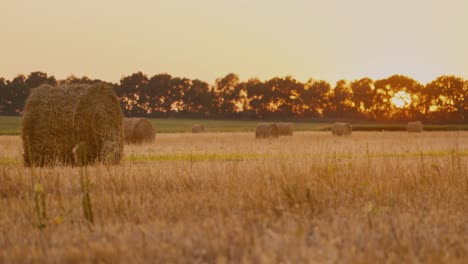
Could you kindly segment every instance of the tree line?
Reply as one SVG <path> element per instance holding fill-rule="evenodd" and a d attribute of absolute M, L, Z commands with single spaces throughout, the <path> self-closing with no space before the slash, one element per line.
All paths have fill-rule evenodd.
<path fill-rule="evenodd" d="M 114 87 L 125 115 L 136 117 L 193 117 L 226 118 L 277 119 L 305 119 L 322 118 L 348 120 L 365 120 L 383 122 L 405 122 L 411 120 L 419 120 L 435 123 L 468 123 L 468 80 L 455 76 L 441 76 L 424 86 L 410 77 L 400 75 L 394 75 L 384 79 L 376 80 L 365 78 L 351 81 L 339 80 L 333 87 L 328 81 L 311 79 L 304 83 L 297 80 L 290 76 L 273 78 L 264 81 L 254 78 L 241 82 L 238 75 L 231 73 L 210 84 L 202 80 L 177 77 L 164 73 L 149 77 L 141 71 L 121 78 L 120 83 L 109 83 Z M 102 81 L 85 77 L 70 76 L 64 80 L 59 80 L 42 72 L 33 72 L 28 75 L 19 75 L 10 81 L 0 77 L 0 115 L 20 115 L 31 89 L 44 84 L 54 85 L 63 84 L 88 84 Z M 404 95 L 399 101 L 401 105 L 395 104 L 395 98 Z"/>

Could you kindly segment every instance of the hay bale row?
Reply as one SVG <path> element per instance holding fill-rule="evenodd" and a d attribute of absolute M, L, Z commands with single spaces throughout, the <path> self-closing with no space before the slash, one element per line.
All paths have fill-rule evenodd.
<path fill-rule="evenodd" d="M 152 124 L 148 119 L 144 118 L 124 118 L 123 121 L 124 132 L 125 138 L 125 142 L 129 144 L 139 144 L 150 143 L 154 142 L 155 138 L 155 130 Z"/>
<path fill-rule="evenodd" d="M 352 131 L 352 129 L 351 124 L 347 123 L 337 122 L 338 123 L 334 123 L 331 130 L 333 136 L 347 136 L 351 135 Z"/>
<path fill-rule="evenodd" d="M 205 132 L 205 127 L 203 125 L 199 124 L 196 124 L 192 126 L 192 133 L 201 133 Z"/>
<path fill-rule="evenodd" d="M 259 123 L 256 128 L 255 135 L 256 138 L 278 138 L 280 133 L 277 124 L 269 123 Z"/>
<path fill-rule="evenodd" d="M 422 133 L 423 131 L 423 125 L 420 121 L 416 121 L 414 122 L 408 122 L 407 127 L 407 131 L 411 133 Z"/>
<path fill-rule="evenodd" d="M 63 85 L 56 87 L 45 85 L 33 89 L 26 102 L 21 122 L 21 136 L 23 143 L 23 152 L 25 166 L 70 165 L 83 165 L 98 162 L 110 164 L 116 164 L 120 162 L 123 154 L 123 143 L 122 112 L 117 97 L 111 85 L 99 83 L 91 85 Z"/>
<path fill-rule="evenodd" d="M 276 123 L 277 126 L 279 130 L 279 135 L 290 136 L 292 136 L 293 135 L 294 127 L 293 123 Z"/>

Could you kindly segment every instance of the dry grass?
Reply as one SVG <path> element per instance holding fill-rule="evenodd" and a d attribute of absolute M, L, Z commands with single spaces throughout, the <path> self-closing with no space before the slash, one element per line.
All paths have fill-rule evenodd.
<path fill-rule="evenodd" d="M 10 136 L 0 137 L 0 236 L 0 263 L 78 263 L 87 262 L 100 263 L 184 263 L 188 262 L 307 263 L 464 263 L 468 257 L 468 132 L 427 132 L 423 134 L 409 134 L 405 132 L 379 133 L 355 132 L 352 140 L 332 136 L 326 132 L 296 132 L 294 136 L 265 141 L 254 140 L 251 133 L 160 134 L 158 141 L 150 145 L 125 147 L 125 162 L 118 166 L 96 166 L 84 168 L 24 168 L 20 163 L 22 150 L 19 137 Z"/>

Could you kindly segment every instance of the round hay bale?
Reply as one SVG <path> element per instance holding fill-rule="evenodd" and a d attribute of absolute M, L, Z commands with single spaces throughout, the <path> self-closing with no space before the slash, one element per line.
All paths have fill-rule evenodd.
<path fill-rule="evenodd" d="M 155 138 L 155 130 L 152 124 L 148 119 L 144 118 L 124 118 L 123 121 L 124 132 L 125 138 L 125 142 L 129 144 L 137 144 L 150 143 L 154 142 Z"/>
<path fill-rule="evenodd" d="M 337 122 L 338 123 L 334 123 L 332 129 L 331 128 L 332 135 L 337 136 L 347 136 L 351 135 L 352 131 L 352 129 L 351 124 L 347 123 Z"/>
<path fill-rule="evenodd" d="M 43 85 L 32 90 L 26 102 L 21 122 L 21 136 L 23 143 L 23 152 L 25 166 L 81 165 L 99 162 L 107 164 L 118 164 L 121 160 L 123 153 L 123 142 L 122 113 L 117 96 L 111 86 L 103 83 L 88 85 L 62 85 L 58 87 Z"/>
<path fill-rule="evenodd" d="M 423 131 L 423 126 L 422 122 L 418 121 L 414 121 L 416 122 L 408 122 L 407 127 L 407 131 L 411 133 L 422 133 Z"/>
<path fill-rule="evenodd" d="M 279 129 L 277 125 L 272 123 L 259 123 L 256 128 L 255 135 L 256 138 L 275 138 L 279 137 Z"/>
<path fill-rule="evenodd" d="M 203 125 L 199 124 L 196 124 L 192 126 L 192 133 L 203 133 L 205 131 L 205 127 Z"/>
<path fill-rule="evenodd" d="M 293 135 L 294 127 L 293 123 L 276 123 L 277 126 L 279 130 L 279 135 L 290 136 L 292 136 Z"/>

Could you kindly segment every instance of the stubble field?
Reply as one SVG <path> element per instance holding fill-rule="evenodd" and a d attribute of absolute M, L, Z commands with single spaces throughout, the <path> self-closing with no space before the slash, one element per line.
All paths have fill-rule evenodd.
<path fill-rule="evenodd" d="M 255 140 L 253 133 L 158 134 L 154 145 L 126 146 L 124 163 L 118 166 L 99 165 L 87 167 L 25 168 L 21 163 L 21 142 L 19 136 L 0 136 L 0 263 L 279 263 L 399 263 L 403 262 L 426 263 L 467 263 L 468 253 L 468 132 L 425 132 L 421 134 L 409 134 L 405 132 L 355 132 L 351 137 L 332 137 L 329 132 L 298 132 L 293 136 L 270 140 Z"/>

